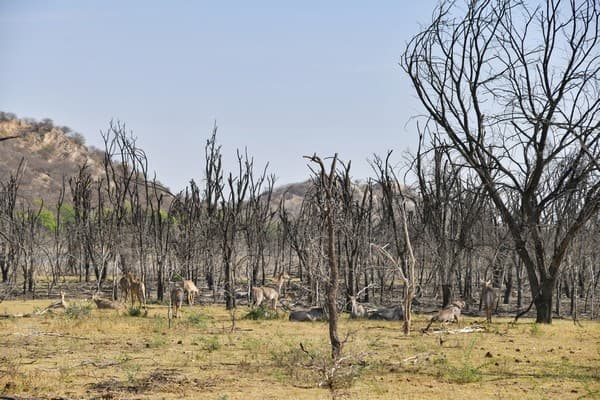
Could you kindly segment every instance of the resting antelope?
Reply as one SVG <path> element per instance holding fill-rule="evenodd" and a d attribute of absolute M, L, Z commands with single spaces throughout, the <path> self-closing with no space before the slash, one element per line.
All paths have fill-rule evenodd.
<path fill-rule="evenodd" d="M 195 297 L 199 292 L 199 290 L 196 286 L 192 280 L 184 280 L 183 283 L 183 290 L 188 293 L 187 294 L 187 300 L 189 305 L 193 305 L 195 302 Z"/>
<path fill-rule="evenodd" d="M 321 307 L 314 307 L 308 310 L 297 310 L 290 313 L 289 318 L 290 321 L 302 322 L 306 322 L 321 321 L 327 319 L 326 310 Z"/>
<path fill-rule="evenodd" d="M 361 304 L 357 302 L 357 300 L 355 296 L 350 296 L 351 306 L 350 318 L 355 319 L 364 318 L 368 315 L 367 314 L 365 307 Z"/>
<path fill-rule="evenodd" d="M 454 322 L 455 320 L 460 327 L 460 317 L 462 308 L 465 306 L 465 302 L 460 300 L 455 301 L 440 311 L 432 318 L 427 326 L 423 331 L 427 331 L 432 324 L 437 321 L 444 325 L 449 322 Z"/>
<path fill-rule="evenodd" d="M 92 300 L 94 301 L 97 306 L 98 309 L 114 309 L 118 311 L 122 310 L 126 307 L 125 306 L 124 304 L 118 301 L 103 299 L 98 296 L 98 292 L 94 292 L 92 296 Z"/>
<path fill-rule="evenodd" d="M 174 314 L 175 318 L 179 318 L 180 316 L 180 311 L 183 304 L 184 295 L 184 291 L 181 287 L 176 287 L 172 289 L 171 294 L 171 308 L 176 310 Z"/>
<path fill-rule="evenodd" d="M 486 316 L 486 322 L 491 324 L 492 320 L 492 314 L 495 301 L 495 296 L 494 289 L 490 281 L 485 282 L 481 281 L 484 285 L 482 292 L 481 301 L 485 306 Z"/>
<path fill-rule="evenodd" d="M 403 307 L 400 305 L 393 307 L 386 308 L 388 307 L 379 308 L 371 312 L 368 319 L 375 320 L 400 321 L 404 319 L 403 311 Z"/>
<path fill-rule="evenodd" d="M 290 277 L 284 272 L 282 272 L 277 275 L 275 282 L 277 289 L 269 287 L 252 287 L 253 306 L 259 307 L 265 299 L 271 303 L 271 309 L 276 310 L 277 306 L 277 302 L 285 279 L 287 279 Z"/>

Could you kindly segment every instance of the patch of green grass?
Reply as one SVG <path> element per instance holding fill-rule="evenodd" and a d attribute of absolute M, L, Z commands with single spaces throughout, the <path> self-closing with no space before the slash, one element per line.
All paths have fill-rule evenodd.
<path fill-rule="evenodd" d="M 531 336 L 539 336 L 543 333 L 542 330 L 542 329 L 538 323 L 533 323 L 530 328 L 530 332 Z"/>
<path fill-rule="evenodd" d="M 209 327 L 210 323 L 209 324 L 210 319 L 205 315 L 195 312 L 190 314 L 187 318 L 187 324 L 192 327 L 201 329 L 205 329 Z"/>
<path fill-rule="evenodd" d="M 445 355 L 433 362 L 439 366 L 438 375 L 443 378 L 447 379 L 449 382 L 461 384 L 478 382 L 482 380 L 482 374 L 481 369 L 488 363 L 477 366 L 473 365 L 472 354 L 475 343 L 475 339 L 472 339 L 467 348 L 463 353 L 462 358 L 459 362 L 450 362 Z"/>
<path fill-rule="evenodd" d="M 194 337 L 191 341 L 191 345 L 202 346 L 202 349 L 207 351 L 211 353 L 218 350 L 222 347 L 219 338 L 216 334 L 211 336 L 200 336 Z"/>

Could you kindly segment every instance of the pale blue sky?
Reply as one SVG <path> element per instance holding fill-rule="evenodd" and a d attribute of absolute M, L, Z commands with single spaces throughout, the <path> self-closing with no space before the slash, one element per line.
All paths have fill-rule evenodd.
<path fill-rule="evenodd" d="M 342 160 L 352 160 L 353 177 L 363 179 L 372 174 L 367 159 L 393 148 L 398 162 L 402 151 L 416 146 L 416 131 L 409 119 L 420 111 L 408 79 L 397 64 L 405 44 L 430 17 L 437 0 L 405 1 L 305 1 L 301 2 L 265 1 L 0 1 L 0 110 L 35 119 L 52 118 L 58 125 L 66 125 L 85 135 L 87 143 L 102 148 L 99 131 L 106 129 L 111 118 L 125 122 L 148 155 L 151 170 L 175 192 L 183 188 L 191 178 L 202 181 L 205 140 L 209 137 L 215 119 L 219 127 L 218 141 L 223 145 L 226 171 L 234 168 L 235 149 L 247 147 L 259 170 L 269 161 L 269 171 L 278 177 L 278 184 L 306 180 L 310 174 L 302 155 L 316 153 L 324 157 L 338 152 Z"/>

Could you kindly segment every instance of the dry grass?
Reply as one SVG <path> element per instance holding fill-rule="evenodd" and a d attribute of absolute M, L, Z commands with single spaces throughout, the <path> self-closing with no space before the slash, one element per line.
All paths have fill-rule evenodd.
<path fill-rule="evenodd" d="M 178 398 L 227 399 L 330 399 L 334 395 L 339 398 L 366 399 L 384 399 L 459 398 L 463 399 L 596 398 L 600 397 L 600 324 L 584 320 L 582 328 L 569 321 L 556 320 L 552 326 L 539 326 L 525 320 L 514 326 L 503 320 L 496 321 L 483 333 L 444 335 L 442 346 L 438 334 L 402 336 L 400 323 L 350 320 L 344 315 L 340 322 L 340 334 L 349 336 L 342 353 L 347 357 L 332 375 L 326 323 L 292 323 L 283 312 L 279 320 L 258 321 L 241 319 L 249 309 L 241 308 L 237 311 L 236 330 L 231 331 L 230 315 L 222 306 L 184 307 L 183 317 L 168 328 L 166 307 L 153 306 L 146 318 L 118 315 L 115 311 L 92 309 L 91 313 L 77 311 L 68 315 L 61 312 L 34 318 L 0 319 L 0 394 L 28 397 L 43 397 L 123 399 Z M 15 301 L 0 303 L 0 313 L 25 313 L 49 305 L 49 301 Z M 427 324 L 428 316 L 415 316 L 415 331 Z M 476 322 L 467 318 L 465 324 Z"/>

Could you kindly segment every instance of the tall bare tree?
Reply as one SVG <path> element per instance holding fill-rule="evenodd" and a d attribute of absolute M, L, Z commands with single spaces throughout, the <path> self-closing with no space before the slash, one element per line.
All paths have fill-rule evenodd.
<path fill-rule="evenodd" d="M 325 221 L 327 232 L 327 255 L 329 270 L 329 277 L 327 287 L 327 306 L 329 317 L 329 333 L 332 350 L 332 357 L 335 361 L 340 357 L 342 344 L 339 338 L 338 331 L 338 318 L 337 299 L 339 287 L 339 269 L 337 253 L 335 246 L 336 241 L 335 234 L 336 227 L 335 220 L 335 205 L 336 201 L 335 186 L 336 182 L 339 178 L 336 170 L 337 154 L 334 155 L 329 172 L 327 172 L 323 161 L 316 154 L 307 158 L 318 165 L 318 169 L 313 172 L 320 189 L 324 195 L 323 201 L 320 205 Z"/>
<path fill-rule="evenodd" d="M 599 31 L 600 5 L 597 0 L 546 0 L 534 5 L 529 1 L 495 0 L 469 0 L 463 10 L 452 1 L 443 1 L 434 14 L 433 21 L 411 40 L 402 56 L 401 65 L 408 74 L 426 113 L 429 129 L 443 134 L 459 159 L 475 172 L 509 229 L 517 251 L 526 269 L 537 313 L 536 322 L 552 323 L 552 296 L 566 251 L 577 233 L 600 208 L 600 171 L 596 161 L 600 156 L 600 71 Z M 574 209 L 573 218 L 563 220 L 554 206 L 559 203 Z M 564 198 L 573 198 L 573 202 L 564 202 Z"/>

